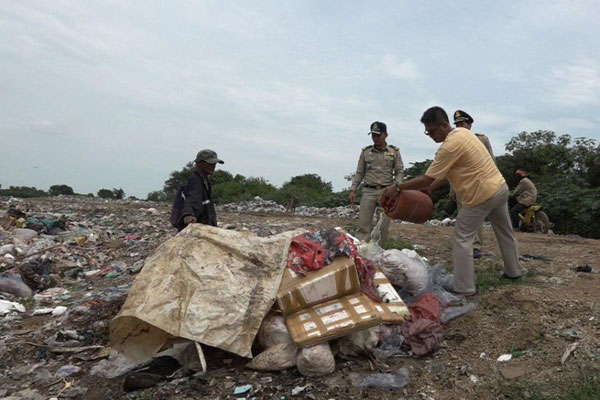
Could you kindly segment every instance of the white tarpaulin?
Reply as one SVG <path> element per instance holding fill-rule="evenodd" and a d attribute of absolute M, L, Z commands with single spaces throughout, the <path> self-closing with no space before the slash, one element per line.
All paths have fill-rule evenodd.
<path fill-rule="evenodd" d="M 150 359 L 155 353 L 174 342 L 184 339 L 215 347 L 246 357 L 252 357 L 251 346 L 263 319 L 273 304 L 287 259 L 291 239 L 304 231 L 297 230 L 263 238 L 249 233 L 226 230 L 200 224 L 192 224 L 173 238 L 161 245 L 146 261 L 144 267 L 136 279 L 125 303 L 119 313 L 111 323 L 111 345 L 131 359 L 141 362 Z"/>

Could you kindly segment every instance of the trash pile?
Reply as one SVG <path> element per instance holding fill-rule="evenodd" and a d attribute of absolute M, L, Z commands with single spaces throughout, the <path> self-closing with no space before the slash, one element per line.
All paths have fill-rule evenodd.
<path fill-rule="evenodd" d="M 168 212 L 158 204 L 128 200 L 117 201 L 75 196 L 60 196 L 31 202 L 15 199 L 0 199 L 0 358 L 5 372 L 0 375 L 0 398 L 85 398 L 88 389 L 84 377 L 107 379 L 124 378 L 123 390 L 128 391 L 203 378 L 217 358 L 223 363 L 239 357 L 249 369 L 259 371 L 295 370 L 307 377 L 328 375 L 336 370 L 336 357 L 357 357 L 379 363 L 393 357 L 420 356 L 435 352 L 442 340 L 445 323 L 476 306 L 448 292 L 453 278 L 440 266 L 431 266 L 414 251 L 384 250 L 375 245 L 360 243 L 342 230 L 290 231 L 288 224 L 260 226 L 247 222 L 224 223 L 222 229 L 195 223 L 176 235 L 168 223 Z M 358 387 L 401 389 L 410 379 L 406 367 L 387 373 L 351 373 L 348 381 Z M 254 396 L 270 382 L 263 376 L 250 385 L 226 386 L 237 397 Z M 298 385 L 293 391 L 300 395 L 307 387 Z"/>
<path fill-rule="evenodd" d="M 435 219 L 431 219 L 425 222 L 424 225 L 429 226 L 454 226 L 456 219 L 446 218 L 442 220 Z"/>
<path fill-rule="evenodd" d="M 123 303 L 130 287 L 131 274 L 139 273 L 145 260 L 160 242 L 175 233 L 168 225 L 166 216 L 151 203 L 128 200 L 115 201 L 77 196 L 59 196 L 31 201 L 20 199 L 0 199 L 0 326 L 0 358 L 12 372 L 1 385 L 0 396 L 25 390 L 14 398 L 43 398 L 33 389 L 28 389 L 32 381 L 36 386 L 44 386 L 56 381 L 48 390 L 48 394 L 75 397 L 85 394 L 87 388 L 80 386 L 64 387 L 64 378 L 81 374 L 81 360 L 98 360 L 108 356 L 108 350 L 105 346 L 109 322 Z M 19 353 L 35 349 L 36 357 L 23 364 Z M 23 343 L 16 347 L 21 351 L 15 352 L 14 343 Z"/>
<path fill-rule="evenodd" d="M 271 213 L 275 214 L 288 212 L 285 207 L 275 202 L 270 200 L 265 200 L 257 195 L 253 200 L 240 203 L 233 203 L 217 206 L 217 211 L 231 211 L 241 213 Z M 298 216 L 307 216 L 333 218 L 358 219 L 358 207 L 342 206 L 332 208 L 301 206 L 296 206 L 293 215 Z"/>
<path fill-rule="evenodd" d="M 464 297 L 448 293 L 453 277 L 440 266 L 432 267 L 413 250 L 374 251 L 339 229 L 285 232 L 265 238 L 194 223 L 164 244 L 149 258 L 133 286 L 123 307 L 111 324 L 111 347 L 135 362 L 150 365 L 165 356 L 162 352 L 174 343 L 187 347 L 188 358 L 185 365 L 176 357 L 179 367 L 199 371 L 207 370 L 205 349 L 215 348 L 251 359 L 245 367 L 259 371 L 280 371 L 296 367 L 300 374 L 308 377 L 323 376 L 335 372 L 335 355 L 367 357 L 381 363 L 390 357 L 431 354 L 439 348 L 443 339 L 444 323 L 475 308 L 475 303 L 465 303 Z M 351 378 L 356 386 L 400 389 L 408 382 L 408 371 L 404 368 L 389 374 L 359 374 Z M 142 379 L 138 371 L 130 371 L 125 379 L 127 390 L 142 389 L 169 377 L 159 373 L 152 379 Z M 112 375 L 111 359 L 103 361 L 96 371 L 102 376 Z M 371 254 L 371 260 L 360 254 Z M 260 349 L 255 356 L 251 349 Z M 184 250 L 187 256 L 178 257 Z"/>

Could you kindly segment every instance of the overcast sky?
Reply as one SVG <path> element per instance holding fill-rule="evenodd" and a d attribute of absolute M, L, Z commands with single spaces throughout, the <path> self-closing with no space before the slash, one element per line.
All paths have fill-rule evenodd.
<path fill-rule="evenodd" d="M 388 123 L 389 142 L 399 147 L 406 166 L 433 156 L 438 145 L 425 136 L 419 120 L 425 108 L 440 104 L 450 114 L 458 107 L 475 117 L 474 131 L 487 133 L 497 154 L 505 153 L 504 144 L 518 132 L 543 129 L 600 139 L 600 8 L 595 1 L 379 1 L 93 1 L 0 1 L 0 182 L 2 186 L 25 185 L 46 189 L 53 184 L 68 184 L 81 193 L 96 192 L 101 188 L 122 187 L 127 194 L 145 198 L 148 192 L 161 188 L 171 170 L 179 169 L 202 148 L 215 149 L 229 172 L 264 178 L 277 185 L 303 173 L 317 173 L 339 190 L 348 186 L 343 177 L 355 170 L 361 148 L 371 143 L 367 134 L 371 122 L 378 120 Z"/>

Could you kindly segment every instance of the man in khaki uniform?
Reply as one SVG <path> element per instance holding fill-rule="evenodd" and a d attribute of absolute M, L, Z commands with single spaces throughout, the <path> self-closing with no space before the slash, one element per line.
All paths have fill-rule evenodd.
<path fill-rule="evenodd" d="M 402 181 L 403 171 L 403 164 L 398 147 L 386 144 L 387 128 L 385 123 L 377 121 L 371 124 L 369 134 L 375 144 L 362 148 L 356 172 L 350 190 L 350 203 L 354 204 L 356 197 L 355 193 L 360 183 L 364 180 L 359 215 L 359 228 L 357 236 L 361 241 L 369 240 L 372 227 L 372 221 L 375 210 L 380 203 L 380 198 L 387 187 Z M 384 215 L 382 223 L 380 245 L 384 243 L 388 235 L 390 218 Z"/>
<path fill-rule="evenodd" d="M 451 128 L 447 113 L 440 107 L 432 107 L 423 114 L 421 121 L 425 127 L 425 134 L 438 143 L 442 143 L 425 175 L 397 185 L 397 190 L 416 190 L 426 188 L 433 192 L 431 185 L 446 178 L 454 188 L 463 204 L 458 214 L 454 228 L 453 239 L 454 291 L 467 295 L 476 294 L 474 264 L 472 253 L 472 244 L 476 231 L 487 217 L 492 224 L 500 249 L 504 265 L 504 278 L 518 279 L 528 271 L 520 269 L 517 241 L 511 225 L 507 203 L 509 190 L 504 179 L 484 145 L 469 131 L 463 128 Z"/>
<path fill-rule="evenodd" d="M 537 199 L 537 189 L 531 180 L 526 177 L 526 172 L 522 169 L 517 169 L 516 174 L 519 182 L 509 200 L 511 222 L 514 229 L 518 231 L 519 225 L 519 213 L 535 203 Z"/>
<path fill-rule="evenodd" d="M 474 120 L 469 114 L 461 110 L 457 110 L 454 114 L 454 123 L 456 127 L 464 128 L 472 131 L 472 127 Z M 483 246 L 483 225 L 477 229 L 473 245 L 473 258 L 481 258 L 481 249 Z M 494 161 L 496 162 L 492 147 L 488 137 L 484 134 L 480 133 L 474 133 L 475 135 L 484 145 Z M 459 211 L 462 205 L 459 197 L 458 200 L 454 191 L 451 187 L 450 197 L 457 201 L 457 207 Z"/>

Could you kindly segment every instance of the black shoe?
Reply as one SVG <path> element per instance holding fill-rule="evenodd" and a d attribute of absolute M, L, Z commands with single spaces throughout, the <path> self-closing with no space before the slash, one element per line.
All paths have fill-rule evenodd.
<path fill-rule="evenodd" d="M 506 272 L 502 273 L 502 278 L 514 280 L 522 279 L 524 277 L 528 274 L 528 270 L 526 269 L 521 269 L 521 275 L 519 276 L 513 277 L 509 276 L 505 273 Z"/>
<path fill-rule="evenodd" d="M 480 250 L 476 248 L 474 248 L 473 251 L 473 257 L 474 259 L 478 259 L 481 258 L 482 254 Z"/>

